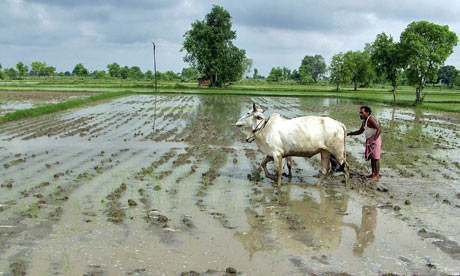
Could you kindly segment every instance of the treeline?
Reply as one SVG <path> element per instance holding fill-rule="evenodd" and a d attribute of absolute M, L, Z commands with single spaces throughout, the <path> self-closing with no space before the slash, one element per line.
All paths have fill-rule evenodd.
<path fill-rule="evenodd" d="M 459 70 L 452 66 L 443 66 L 445 61 L 453 52 L 453 48 L 457 45 L 458 37 L 454 32 L 450 31 L 448 26 L 442 26 L 425 21 L 419 21 L 410 23 L 401 34 L 399 42 L 395 42 L 392 37 L 382 33 L 378 35 L 373 43 L 367 43 L 362 51 L 349 51 L 345 53 L 339 53 L 333 56 L 330 64 L 327 68 L 322 55 L 306 56 L 302 61 L 298 70 L 291 71 L 286 68 L 272 68 L 267 80 L 273 82 L 290 80 L 300 83 L 315 83 L 321 78 L 327 79 L 331 84 L 335 85 L 338 92 L 340 85 L 353 84 L 355 92 L 359 86 L 368 86 L 372 83 L 391 83 L 393 90 L 393 98 L 396 103 L 396 89 L 401 84 L 408 84 L 416 87 L 416 102 L 420 103 L 427 94 L 421 94 L 427 83 L 443 83 L 450 87 L 454 85 L 460 85 L 460 79 Z"/>
<path fill-rule="evenodd" d="M 107 65 L 107 70 L 96 70 L 91 72 L 81 63 L 75 65 L 73 71 L 60 72 L 56 72 L 56 68 L 52 66 L 49 66 L 44 62 L 35 61 L 30 64 L 30 68 L 22 62 L 18 62 L 15 68 L 3 68 L 0 63 L 0 79 L 7 80 L 20 80 L 26 77 L 54 77 L 58 76 L 63 77 L 89 78 L 102 79 L 120 79 L 143 80 L 153 80 L 155 76 L 151 69 L 144 72 L 137 66 L 127 67 L 129 66 L 121 66 L 116 62 Z M 184 68 L 179 74 L 172 71 L 160 72 L 156 72 L 157 80 L 172 81 L 196 81 L 198 77 L 198 71 L 193 68 Z"/>

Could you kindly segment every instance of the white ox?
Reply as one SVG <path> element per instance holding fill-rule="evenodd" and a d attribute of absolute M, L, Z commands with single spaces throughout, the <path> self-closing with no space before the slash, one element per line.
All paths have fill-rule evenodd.
<path fill-rule="evenodd" d="M 248 142 L 255 140 L 259 150 L 267 156 L 261 165 L 264 169 L 267 176 L 266 163 L 272 160 L 274 161 L 277 173 L 277 184 L 281 185 L 282 158 L 287 157 L 288 161 L 290 156 L 311 157 L 319 153 L 321 154 L 321 176 L 318 181 L 317 185 L 321 184 L 329 169 L 330 157 L 333 156 L 338 164 L 344 168 L 345 182 L 348 187 L 349 172 L 346 160 L 345 140 L 346 136 L 346 129 L 343 124 L 329 117 L 305 116 L 292 119 L 286 119 L 275 113 L 265 120 L 262 109 L 257 109 L 253 103 L 253 109 L 239 119 L 236 123 L 236 127 L 242 127 L 249 130 L 246 140 Z"/>

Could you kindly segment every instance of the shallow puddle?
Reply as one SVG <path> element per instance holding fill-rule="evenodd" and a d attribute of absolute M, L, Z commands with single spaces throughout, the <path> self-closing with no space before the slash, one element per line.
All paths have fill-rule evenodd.
<path fill-rule="evenodd" d="M 226 275 L 235 270 L 240 275 L 381 275 L 392 273 L 402 275 L 452 275 L 460 273 L 460 234 L 457 219 L 460 212 L 460 191 L 458 155 L 459 137 L 458 115 L 389 107 L 382 105 L 373 106 L 373 112 L 383 127 L 382 184 L 389 192 L 376 191 L 376 183 L 360 178 L 370 170 L 362 157 L 364 137 L 346 139 L 352 171 L 352 189 L 345 190 L 341 173 L 326 180 L 322 187 L 315 187 L 319 166 L 319 158 L 294 158 L 293 179 L 283 178 L 284 185 L 279 189 L 272 186 L 272 180 L 251 175 L 263 158 L 255 144 L 243 143 L 245 135 L 232 125 L 255 101 L 270 113 L 277 112 L 287 117 L 310 115 L 330 116 L 341 121 L 352 131 L 360 127 L 359 110 L 361 102 L 323 98 L 164 95 L 159 96 L 134 95 L 62 113 L 2 124 L 0 130 L 0 275 L 20 275 L 22 271 L 32 275 L 177 275 L 195 272 L 205 275 Z"/>

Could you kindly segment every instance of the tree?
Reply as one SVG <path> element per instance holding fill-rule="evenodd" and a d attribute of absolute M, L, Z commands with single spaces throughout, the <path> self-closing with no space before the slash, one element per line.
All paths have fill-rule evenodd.
<path fill-rule="evenodd" d="M 333 56 L 331 62 L 329 69 L 330 73 L 330 79 L 331 83 L 335 84 L 337 88 L 336 90 L 339 91 L 339 86 L 342 84 L 346 84 L 350 82 L 351 80 L 351 72 L 348 66 L 346 66 L 345 62 L 345 58 L 343 53 L 340 53 Z"/>
<path fill-rule="evenodd" d="M 28 70 L 28 67 L 21 62 L 19 62 L 16 64 L 16 68 L 20 77 L 22 78 L 23 77 L 27 74 Z"/>
<path fill-rule="evenodd" d="M 6 75 L 5 77 L 5 74 L 2 69 L 2 65 L 0 63 L 0 79 L 5 79 Z"/>
<path fill-rule="evenodd" d="M 35 61 L 31 63 L 31 66 L 30 75 L 35 76 L 42 76 L 46 75 L 46 64 L 45 62 L 41 62 Z"/>
<path fill-rule="evenodd" d="M 44 71 L 44 76 L 53 76 L 56 70 L 57 69 L 53 66 L 45 66 Z"/>
<path fill-rule="evenodd" d="M 82 63 L 78 63 L 80 64 L 76 64 L 72 72 L 73 75 L 80 77 L 88 77 L 89 73 L 89 71 L 84 67 Z"/>
<path fill-rule="evenodd" d="M 373 69 L 370 60 L 370 56 L 368 52 L 364 51 L 363 52 L 359 51 L 349 51 L 344 54 L 344 61 L 346 66 L 349 70 L 351 74 L 350 76 L 352 81 L 354 85 L 354 91 L 357 91 L 358 84 L 368 84 L 372 80 L 373 76 Z"/>
<path fill-rule="evenodd" d="M 273 68 L 275 67 L 273 67 L 267 79 L 270 82 L 279 82 L 283 80 L 284 80 L 284 78 L 283 69 L 282 69 L 279 67 Z"/>
<path fill-rule="evenodd" d="M 121 69 L 119 64 L 115 62 L 111 64 L 108 64 L 107 66 L 109 75 L 113 78 L 117 78 L 121 77 Z"/>
<path fill-rule="evenodd" d="M 243 70 L 242 74 L 240 78 L 244 78 L 243 77 L 251 72 L 251 69 L 253 64 L 253 60 L 245 57 L 242 62 Z"/>
<path fill-rule="evenodd" d="M 313 80 L 316 83 L 320 77 L 324 75 L 326 72 L 327 66 L 324 59 L 321 55 L 310 56 L 306 55 L 303 59 L 301 63 L 301 67 L 304 66 L 308 66 L 301 69 L 305 72 L 304 73 L 309 75 Z M 300 69 L 299 67 L 299 71 L 301 71 Z"/>
<path fill-rule="evenodd" d="M 258 69 L 256 68 L 254 68 L 253 78 L 252 76 L 253 79 L 258 79 Z"/>
<path fill-rule="evenodd" d="M 450 31 L 447 25 L 443 26 L 425 21 L 417 21 L 410 23 L 401 34 L 400 39 L 401 47 L 407 59 L 406 69 L 405 71 L 410 84 L 416 86 L 416 103 L 421 103 L 426 95 L 421 96 L 427 81 L 436 81 L 438 71 L 445 61 L 453 52 L 453 48 L 457 45 L 458 37 L 454 32 Z"/>
<path fill-rule="evenodd" d="M 147 70 L 145 74 L 144 73 L 144 78 L 148 80 L 150 80 L 154 79 L 154 75 L 152 71 L 151 70 Z"/>
<path fill-rule="evenodd" d="M 402 70 L 404 66 L 404 56 L 401 50 L 400 44 L 394 42 L 392 37 L 388 36 L 384 33 L 380 33 L 382 34 L 378 34 L 374 42 L 369 50 L 371 54 L 371 60 L 376 72 L 379 76 L 383 76 L 386 80 L 390 81 L 393 88 L 393 98 L 395 104 L 396 102 L 396 90 L 399 84 L 399 78 L 401 74 Z"/>
<path fill-rule="evenodd" d="M 185 50 L 186 54 L 183 60 L 199 71 L 203 76 L 211 80 L 211 86 L 222 86 L 229 82 L 236 81 L 240 79 L 245 69 L 243 63 L 245 56 L 245 51 L 233 45 L 232 40 L 236 39 L 236 32 L 230 29 L 232 26 L 230 14 L 222 7 L 214 5 L 210 13 L 206 15 L 205 20 L 192 22 L 192 28 L 184 34 L 185 39 L 181 51 Z"/>
<path fill-rule="evenodd" d="M 195 68 L 189 67 L 191 68 L 183 68 L 181 74 L 182 78 L 187 81 L 196 81 L 198 77 L 198 72 Z"/>
<path fill-rule="evenodd" d="M 127 79 L 129 76 L 129 67 L 127 66 L 122 67 L 120 69 L 120 73 L 119 73 L 121 78 L 123 79 Z"/>
<path fill-rule="evenodd" d="M 141 69 L 137 66 L 132 66 L 129 70 L 129 76 L 130 78 L 138 80 L 143 78 L 144 76 L 144 74 Z"/>
<path fill-rule="evenodd" d="M 440 68 L 438 72 L 437 76 L 438 81 L 445 84 L 449 87 L 451 87 L 460 80 L 460 73 L 455 67 L 451 65 L 447 65 Z"/>
<path fill-rule="evenodd" d="M 108 77 L 106 73 L 106 71 L 102 70 L 95 70 L 93 73 L 95 78 L 98 79 L 104 79 L 108 78 Z"/>
<path fill-rule="evenodd" d="M 314 83 L 315 81 L 315 80 L 311 75 L 311 65 L 301 65 L 299 69 L 298 74 L 296 74 L 296 78 L 299 83 L 303 84 L 307 84 Z"/>
<path fill-rule="evenodd" d="M 167 81 L 169 81 L 180 80 L 181 78 L 180 76 L 172 71 L 166 71 L 163 75 L 162 73 L 162 78 Z"/>
<path fill-rule="evenodd" d="M 17 79 L 18 77 L 18 72 L 13 68 L 8 68 L 4 69 L 4 72 L 9 79 Z"/>

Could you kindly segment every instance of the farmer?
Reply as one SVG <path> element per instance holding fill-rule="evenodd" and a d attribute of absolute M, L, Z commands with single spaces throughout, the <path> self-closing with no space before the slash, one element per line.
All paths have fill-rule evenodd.
<path fill-rule="evenodd" d="M 356 131 L 347 133 L 347 136 L 356 135 L 362 134 L 364 132 L 366 137 L 365 152 L 365 157 L 366 161 L 371 160 L 372 173 L 366 177 L 378 181 L 380 176 L 379 174 L 380 164 L 379 160 L 381 151 L 381 128 L 379 124 L 375 118 L 371 115 L 371 111 L 370 107 L 366 106 L 361 106 L 360 111 L 360 117 L 362 120 L 361 128 Z"/>

